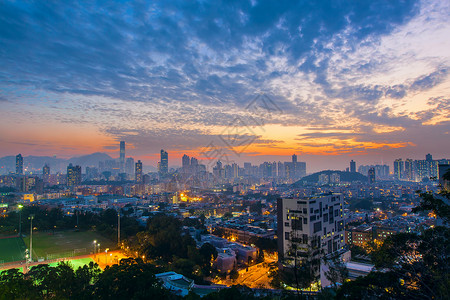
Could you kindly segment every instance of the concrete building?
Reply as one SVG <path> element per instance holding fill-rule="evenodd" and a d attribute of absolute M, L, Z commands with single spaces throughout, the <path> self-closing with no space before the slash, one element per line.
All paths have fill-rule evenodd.
<path fill-rule="evenodd" d="M 141 161 L 139 159 L 138 161 L 135 165 L 135 179 L 136 183 L 142 183 L 143 181 L 143 166 Z"/>
<path fill-rule="evenodd" d="M 282 267 L 293 267 L 294 259 L 292 248 L 296 248 L 297 261 L 306 255 L 312 247 L 321 250 L 319 255 L 328 255 L 344 249 L 344 231 L 343 194 L 329 193 L 300 199 L 290 198 L 282 198 L 278 199 L 277 204 L 278 222 L 277 220 L 278 250 L 279 261 Z"/>
<path fill-rule="evenodd" d="M 69 164 L 68 168 L 67 166 L 67 186 L 71 187 L 73 186 L 77 186 L 81 184 L 81 166 L 75 165 L 77 166 L 73 166 L 72 164 Z"/>
<path fill-rule="evenodd" d="M 352 173 L 356 172 L 356 162 L 352 160 L 350 162 L 350 172 L 354 172 Z"/>
<path fill-rule="evenodd" d="M 16 157 L 16 173 L 14 174 L 19 175 L 23 175 L 23 158 L 21 154 L 18 154 Z"/>
<path fill-rule="evenodd" d="M 125 141 L 120 141 L 120 150 L 119 157 L 120 169 L 120 173 L 125 173 Z"/>

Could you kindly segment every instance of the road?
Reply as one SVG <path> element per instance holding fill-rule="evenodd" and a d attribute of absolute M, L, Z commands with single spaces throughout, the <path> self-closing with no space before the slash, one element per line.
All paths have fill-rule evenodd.
<path fill-rule="evenodd" d="M 251 288 L 262 288 L 271 289 L 270 282 L 271 278 L 269 278 L 269 264 L 275 261 L 274 259 L 266 258 L 265 262 L 257 264 L 248 268 L 248 272 L 246 268 L 239 270 L 239 275 L 238 279 L 234 280 L 219 280 L 214 283 L 223 284 L 228 286 L 235 285 L 243 285 L 247 286 Z"/>

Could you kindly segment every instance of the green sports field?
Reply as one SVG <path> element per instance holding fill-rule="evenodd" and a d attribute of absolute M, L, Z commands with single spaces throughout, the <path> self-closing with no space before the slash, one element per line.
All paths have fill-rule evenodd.
<path fill-rule="evenodd" d="M 75 255 L 91 254 L 94 250 L 93 240 L 96 240 L 100 245 L 100 250 L 102 251 L 106 248 L 114 249 L 116 243 L 101 236 L 97 233 L 93 231 L 84 231 L 80 232 L 70 231 L 62 231 L 64 232 L 44 233 L 39 232 L 33 233 L 33 258 L 41 258 L 50 259 L 64 257 L 69 257 Z M 29 236 L 24 238 L 25 243 L 29 248 Z"/>
<path fill-rule="evenodd" d="M 0 239 L 0 264 L 2 260 L 4 263 L 9 262 L 24 260 L 26 246 L 22 239 L 18 237 L 12 237 L 10 238 L 4 238 Z"/>
<path fill-rule="evenodd" d="M 67 260 L 74 270 L 76 270 L 80 267 L 84 267 L 82 266 L 87 265 L 91 262 L 94 262 L 94 260 L 90 258 L 81 258 L 83 259 L 79 259 Z M 49 266 L 53 267 L 57 266 L 59 262 L 53 262 L 55 263 L 50 263 Z M 0 273 L 5 270 L 7 270 L 7 268 L 2 269 L 0 266 Z M 21 267 L 19 268 L 20 272 L 24 272 L 23 269 L 23 267 Z M 31 268 L 33 268 L 32 266 Z"/>
<path fill-rule="evenodd" d="M 94 262 L 94 260 L 90 258 L 84 258 L 80 259 L 68 260 L 69 264 L 73 267 L 74 270 L 76 270 L 80 267 L 84 267 L 82 266 L 87 265 L 91 262 Z M 54 262 L 56 263 L 51 263 L 48 265 L 54 267 L 58 265 L 59 262 Z"/>

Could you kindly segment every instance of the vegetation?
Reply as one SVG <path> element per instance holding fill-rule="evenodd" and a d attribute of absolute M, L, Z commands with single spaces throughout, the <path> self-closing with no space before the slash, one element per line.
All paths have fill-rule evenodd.
<path fill-rule="evenodd" d="M 115 240 L 117 236 L 117 221 L 118 223 L 117 211 L 113 209 L 106 209 L 99 213 L 85 212 L 80 212 L 76 211 L 73 215 L 67 215 L 59 208 L 53 208 L 48 210 L 39 206 L 24 206 L 21 212 L 11 212 L 4 218 L 0 218 L 0 234 L 10 235 L 19 233 L 19 222 L 21 219 L 21 228 L 22 234 L 28 234 L 30 230 L 30 221 L 28 218 L 30 215 L 34 215 L 33 226 L 37 231 L 43 231 L 52 232 L 71 229 L 84 230 L 94 229 L 103 236 L 112 240 Z M 134 235 L 140 230 L 138 222 L 134 218 L 123 216 L 123 211 L 121 214 L 121 236 L 124 238 Z"/>
<path fill-rule="evenodd" d="M 156 270 L 151 264 L 144 264 L 140 259 L 123 259 L 119 264 L 107 267 L 102 273 L 97 264 L 92 262 L 88 265 L 74 270 L 70 264 L 63 262 L 54 267 L 44 264 L 33 267 L 28 273 L 24 274 L 17 269 L 11 269 L 0 273 L 0 299 L 145 299 L 174 299 L 179 298 L 163 288 L 155 276 Z"/>
<path fill-rule="evenodd" d="M 146 230 L 139 232 L 133 237 L 128 240 L 127 245 L 132 253 L 134 253 L 141 257 L 143 256 L 150 260 L 154 261 L 170 270 L 180 273 L 194 280 L 199 283 L 204 283 L 203 278 L 209 276 L 211 272 L 211 261 L 217 257 L 217 250 L 210 244 L 205 244 L 199 249 L 196 248 L 196 243 L 192 237 L 183 230 L 181 221 L 173 217 L 165 215 L 158 215 L 149 219 L 147 225 Z"/>
<path fill-rule="evenodd" d="M 319 181 L 319 177 L 320 175 L 325 174 L 329 176 L 334 173 L 335 173 L 339 174 L 341 183 L 342 182 L 354 182 L 352 181 L 366 182 L 368 181 L 368 177 L 361 174 L 362 173 L 354 172 L 347 172 L 336 170 L 325 170 L 327 171 L 323 171 L 312 174 L 304 177 L 300 180 L 294 183 L 293 184 L 294 187 L 298 187 L 302 186 L 304 182 L 311 183 L 318 183 Z"/>
<path fill-rule="evenodd" d="M 336 297 L 338 299 L 450 299 L 450 292 L 448 288 L 450 284 L 450 228 L 438 226 L 424 231 L 422 234 L 412 233 L 401 233 L 387 238 L 382 245 L 370 253 L 377 271 L 371 272 L 368 276 L 359 278 L 354 281 L 345 283 L 338 289 Z M 450 218 L 449 211 L 449 194 L 445 192 L 437 195 L 426 193 L 421 193 L 422 201 L 415 211 L 426 211 L 430 210 L 447 224 Z"/>

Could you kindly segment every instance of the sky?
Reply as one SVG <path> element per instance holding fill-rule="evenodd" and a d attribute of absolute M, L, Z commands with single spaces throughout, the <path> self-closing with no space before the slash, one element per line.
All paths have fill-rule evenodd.
<path fill-rule="evenodd" d="M 287 161 L 296 152 L 299 161 L 307 161 L 307 173 L 324 169 L 345 169 L 352 158 L 359 164 L 391 163 L 396 158 L 423 159 L 428 152 L 435 158 L 450 158 L 450 1 L 360 1 L 203 1 L 0 1 L 0 155 L 53 155 L 64 158 L 102 151 L 118 158 L 119 140 L 127 141 L 127 155 L 141 160 L 147 165 L 156 166 L 161 148 L 169 151 L 169 165 L 179 165 L 183 153 L 202 159 L 207 165 L 218 159 L 227 162 Z"/>

